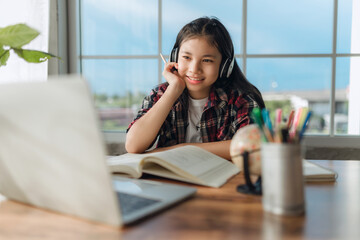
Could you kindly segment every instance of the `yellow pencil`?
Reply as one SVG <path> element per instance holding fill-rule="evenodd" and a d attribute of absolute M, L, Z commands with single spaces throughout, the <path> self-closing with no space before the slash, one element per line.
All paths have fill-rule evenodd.
<path fill-rule="evenodd" d="M 160 53 L 160 55 L 164 63 L 165 65 L 166 63 L 166 61 L 163 55 Z"/>

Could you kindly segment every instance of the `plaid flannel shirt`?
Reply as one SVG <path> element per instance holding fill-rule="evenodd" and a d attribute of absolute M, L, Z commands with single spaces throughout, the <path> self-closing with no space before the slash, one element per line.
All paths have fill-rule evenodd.
<path fill-rule="evenodd" d="M 252 109 L 259 106 L 251 96 L 242 93 L 238 90 L 232 89 L 225 90 L 221 88 L 216 88 L 212 87 L 209 96 L 199 123 L 197 127 L 201 134 L 203 142 L 212 142 L 226 140 L 230 140 L 238 129 L 253 122 L 250 116 Z M 165 147 L 185 142 L 186 129 L 188 125 L 188 99 L 186 94 L 185 101 L 177 100 L 170 111 L 158 134 L 158 142 L 156 147 Z M 128 127 L 128 131 L 135 122 L 150 110 L 153 105 L 159 100 L 164 93 L 168 85 L 166 83 L 158 86 L 151 91 L 150 95 L 146 96 L 143 101 L 142 106 L 133 122 Z"/>

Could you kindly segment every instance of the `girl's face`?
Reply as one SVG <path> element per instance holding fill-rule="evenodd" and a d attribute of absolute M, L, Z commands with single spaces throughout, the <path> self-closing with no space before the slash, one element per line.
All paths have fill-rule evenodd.
<path fill-rule="evenodd" d="M 184 41 L 181 45 L 179 50 L 178 65 L 178 72 L 180 76 L 185 82 L 189 93 L 192 98 L 196 99 L 200 99 L 205 98 L 209 96 L 210 89 L 212 85 L 217 79 L 219 75 L 219 70 L 222 58 L 221 54 L 217 48 L 209 44 L 206 37 L 196 37 Z"/>

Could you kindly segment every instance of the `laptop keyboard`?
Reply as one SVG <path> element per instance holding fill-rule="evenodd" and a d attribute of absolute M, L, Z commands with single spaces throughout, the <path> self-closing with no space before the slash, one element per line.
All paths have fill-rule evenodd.
<path fill-rule="evenodd" d="M 139 209 L 147 207 L 161 201 L 158 200 L 150 199 L 129 194 L 121 192 L 117 192 L 118 199 L 120 200 L 120 207 L 122 214 L 127 215 L 125 214 L 130 214 L 135 211 L 139 210 Z"/>

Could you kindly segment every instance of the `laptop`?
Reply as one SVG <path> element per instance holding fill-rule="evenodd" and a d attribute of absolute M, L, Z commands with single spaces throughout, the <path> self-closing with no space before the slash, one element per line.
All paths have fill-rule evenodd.
<path fill-rule="evenodd" d="M 186 199 L 196 193 L 195 188 L 173 184 L 168 184 L 152 181 L 117 177 L 112 176 L 106 164 L 106 150 L 95 107 L 87 83 L 81 76 L 71 76 L 58 77 L 45 82 L 29 82 L 0 85 L 0 193 L 10 199 L 50 210 L 83 218 L 93 221 L 116 226 L 131 223 L 148 215 Z"/>

